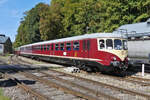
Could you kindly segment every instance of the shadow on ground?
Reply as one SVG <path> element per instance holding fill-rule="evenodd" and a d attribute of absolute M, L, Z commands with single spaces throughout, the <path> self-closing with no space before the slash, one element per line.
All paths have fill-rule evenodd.
<path fill-rule="evenodd" d="M 2 82 L 0 79 L 0 87 L 10 87 L 17 86 L 17 84 L 10 79 L 6 80 L 2 80 Z M 18 80 L 22 83 L 23 83 L 27 85 L 31 85 L 36 83 L 36 81 L 28 80 Z"/>
<path fill-rule="evenodd" d="M 4 63 L 0 61 L 0 76 L 2 76 L 2 74 L 6 73 L 11 74 L 15 74 L 16 72 L 16 74 L 20 71 L 27 72 L 34 71 L 38 71 L 39 70 L 41 71 L 44 70 L 42 71 L 47 70 L 50 68 L 46 67 L 32 68 L 29 66 L 25 66 L 28 68 L 22 68 L 23 65 L 9 65 Z M 0 81 L 0 87 L 12 87 L 17 85 L 15 82 L 10 79 L 5 79 L 1 78 Z M 27 85 L 31 85 L 36 83 L 36 81 L 30 80 L 18 80 L 22 83 L 23 83 Z"/>

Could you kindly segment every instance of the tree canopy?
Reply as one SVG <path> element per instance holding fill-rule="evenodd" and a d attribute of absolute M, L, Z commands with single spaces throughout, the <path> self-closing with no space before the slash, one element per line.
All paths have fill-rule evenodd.
<path fill-rule="evenodd" d="M 42 3 L 37 4 L 35 7 L 30 10 L 26 12 L 24 17 L 21 21 L 20 24 L 14 45 L 16 47 L 26 44 L 33 43 L 41 41 L 56 39 L 66 37 L 84 34 L 87 34 L 99 32 L 111 32 L 113 31 L 121 25 L 135 23 L 145 21 L 150 17 L 150 1 L 148 0 L 52 0 L 50 4 L 51 5 L 49 5 Z"/>

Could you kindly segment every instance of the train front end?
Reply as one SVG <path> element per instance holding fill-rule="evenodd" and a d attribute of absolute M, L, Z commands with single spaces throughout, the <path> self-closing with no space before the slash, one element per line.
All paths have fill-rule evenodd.
<path fill-rule="evenodd" d="M 104 39 L 99 38 L 98 41 L 98 50 L 100 51 L 99 53 L 101 57 L 101 59 L 100 57 L 101 61 L 100 63 L 105 66 L 105 70 L 110 69 L 107 71 L 120 72 L 125 71 L 128 67 L 128 52 L 127 43 L 127 39 L 122 37 L 115 37 L 117 38 L 113 37 L 112 38 L 110 37 L 108 38 L 102 38 Z"/>
<path fill-rule="evenodd" d="M 111 56 L 110 65 L 112 65 L 115 71 L 120 71 L 118 72 L 123 71 L 125 71 L 128 67 L 128 51 L 127 44 L 127 40 L 121 39 L 114 39 L 114 50 L 111 52 L 109 53 L 115 54 Z"/>

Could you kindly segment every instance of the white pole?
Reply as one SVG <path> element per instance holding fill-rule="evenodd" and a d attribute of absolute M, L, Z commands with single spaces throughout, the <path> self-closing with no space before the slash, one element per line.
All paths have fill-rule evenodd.
<path fill-rule="evenodd" d="M 142 76 L 144 76 L 144 72 L 145 66 L 146 65 L 142 64 Z"/>

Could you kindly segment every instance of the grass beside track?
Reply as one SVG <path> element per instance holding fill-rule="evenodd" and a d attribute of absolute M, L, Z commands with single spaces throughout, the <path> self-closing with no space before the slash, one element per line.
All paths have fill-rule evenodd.
<path fill-rule="evenodd" d="M 3 91 L 0 87 L 0 100 L 11 100 L 11 99 L 5 96 L 4 97 Z"/>

